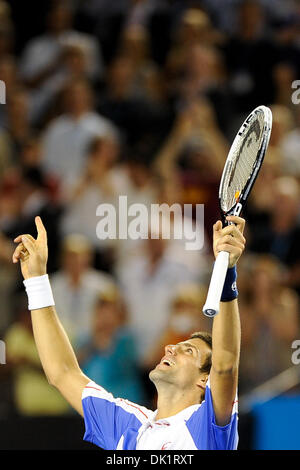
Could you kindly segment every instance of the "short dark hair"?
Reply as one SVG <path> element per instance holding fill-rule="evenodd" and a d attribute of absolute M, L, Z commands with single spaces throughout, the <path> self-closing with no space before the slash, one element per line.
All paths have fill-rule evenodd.
<path fill-rule="evenodd" d="M 191 334 L 189 339 L 193 339 L 197 338 L 202 340 L 208 345 L 210 349 L 210 353 L 207 355 L 203 365 L 201 366 L 200 371 L 205 373 L 209 373 L 211 368 L 212 362 L 212 336 L 210 333 L 206 332 L 195 332 Z"/>

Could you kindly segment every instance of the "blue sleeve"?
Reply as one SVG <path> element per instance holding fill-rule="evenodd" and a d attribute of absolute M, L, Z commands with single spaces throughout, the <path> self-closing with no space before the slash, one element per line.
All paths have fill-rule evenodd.
<path fill-rule="evenodd" d="M 136 416 L 143 414 L 142 408 L 127 401 L 119 398 L 115 399 L 112 394 L 109 393 L 101 387 L 91 381 L 84 389 L 82 397 L 82 403 L 84 415 L 85 429 L 84 440 L 88 441 L 106 450 L 113 450 L 117 448 L 121 438 L 126 432 L 126 440 L 133 441 L 136 437 L 139 429 L 142 424 L 143 419 Z M 127 446 L 132 443 L 128 441 Z"/>
<path fill-rule="evenodd" d="M 218 426 L 216 422 L 211 393 L 209 382 L 207 383 L 205 394 L 205 398 L 201 405 L 192 415 L 189 419 L 186 424 L 197 448 L 207 450 L 234 450 L 237 448 L 238 440 L 238 432 L 237 425 L 238 421 L 237 406 L 237 399 L 234 403 L 230 422 L 225 426 Z"/>

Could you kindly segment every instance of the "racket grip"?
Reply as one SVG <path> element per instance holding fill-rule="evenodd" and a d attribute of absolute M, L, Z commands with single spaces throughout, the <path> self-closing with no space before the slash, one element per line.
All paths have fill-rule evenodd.
<path fill-rule="evenodd" d="M 203 307 L 203 314 L 209 317 L 214 317 L 219 311 L 219 306 L 225 280 L 228 267 L 229 257 L 229 253 L 222 250 L 218 255 L 215 262 L 212 274 L 207 296 L 205 304 Z"/>

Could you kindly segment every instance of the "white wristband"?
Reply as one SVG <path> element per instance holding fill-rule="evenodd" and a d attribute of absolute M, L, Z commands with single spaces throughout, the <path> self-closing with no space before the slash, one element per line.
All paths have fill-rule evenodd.
<path fill-rule="evenodd" d="M 46 275 L 35 277 L 33 277 L 23 281 L 26 291 L 28 298 L 28 310 L 34 310 L 56 305 L 55 304 L 48 275 Z"/>

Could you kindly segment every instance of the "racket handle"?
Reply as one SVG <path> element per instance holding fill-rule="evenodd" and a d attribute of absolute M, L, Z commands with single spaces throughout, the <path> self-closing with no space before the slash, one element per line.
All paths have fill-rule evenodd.
<path fill-rule="evenodd" d="M 214 317 L 219 311 L 219 306 L 228 267 L 229 257 L 229 253 L 222 250 L 218 255 L 215 262 L 212 274 L 207 296 L 205 304 L 203 307 L 203 314 L 209 317 Z"/>

